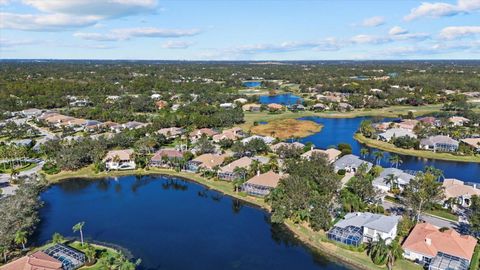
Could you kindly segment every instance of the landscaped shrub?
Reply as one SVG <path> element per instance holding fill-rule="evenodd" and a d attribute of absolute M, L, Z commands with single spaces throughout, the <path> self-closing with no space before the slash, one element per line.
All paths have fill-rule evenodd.
<path fill-rule="evenodd" d="M 60 171 L 56 163 L 49 161 L 42 166 L 42 170 L 46 173 L 50 175 L 59 173 Z"/>
<path fill-rule="evenodd" d="M 340 169 L 339 171 L 338 169 L 338 173 L 337 171 L 338 175 L 342 175 L 342 176 L 346 174 L 346 173 L 345 169 Z"/>

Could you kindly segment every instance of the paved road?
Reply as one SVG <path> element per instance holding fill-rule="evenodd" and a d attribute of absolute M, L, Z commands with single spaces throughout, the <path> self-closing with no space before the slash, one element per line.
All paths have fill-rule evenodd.
<path fill-rule="evenodd" d="M 436 217 L 426 214 L 422 214 L 420 218 L 422 220 L 431 224 L 438 227 L 457 228 L 461 225 L 457 222 L 455 222 Z M 381 203 L 383 204 L 381 205 L 385 208 L 383 209 L 388 209 L 392 212 L 400 213 L 404 211 L 404 207 L 402 205 L 398 204 L 389 201 L 385 201 Z"/>

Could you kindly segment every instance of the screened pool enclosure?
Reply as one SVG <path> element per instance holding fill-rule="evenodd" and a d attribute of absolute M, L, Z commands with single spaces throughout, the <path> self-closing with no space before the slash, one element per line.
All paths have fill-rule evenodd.
<path fill-rule="evenodd" d="M 330 230 L 327 233 L 327 237 L 331 240 L 339 242 L 347 245 L 358 246 L 363 243 L 362 242 L 363 234 L 363 229 L 359 227 L 352 226 L 348 226 L 344 228 L 338 227 L 334 227 Z"/>

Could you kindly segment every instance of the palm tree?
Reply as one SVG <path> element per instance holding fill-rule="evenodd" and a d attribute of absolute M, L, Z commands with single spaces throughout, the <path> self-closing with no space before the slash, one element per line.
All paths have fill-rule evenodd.
<path fill-rule="evenodd" d="M 27 241 L 27 232 L 25 231 L 19 230 L 21 231 L 17 231 L 15 234 L 14 242 L 17 244 L 21 244 L 24 251 L 26 249 L 25 245 Z"/>
<path fill-rule="evenodd" d="M 269 162 L 268 165 L 269 165 L 269 169 L 275 172 L 278 172 L 279 168 L 279 166 L 278 161 L 276 157 L 272 157 Z"/>
<path fill-rule="evenodd" d="M 75 232 L 79 231 L 80 233 L 81 245 L 83 246 L 84 243 L 83 238 L 83 228 L 85 224 L 85 222 L 81 221 L 83 222 L 80 222 L 76 224 L 72 227 L 73 232 Z"/>
<path fill-rule="evenodd" d="M 372 153 L 374 154 L 373 155 L 377 164 L 378 165 L 379 165 L 384 156 L 384 152 L 380 151 L 376 151 Z"/>
<path fill-rule="evenodd" d="M 65 240 L 63 236 L 59 233 L 54 233 L 52 236 L 52 243 L 56 244 L 61 243 Z"/>
<path fill-rule="evenodd" d="M 361 148 L 360 153 L 363 158 L 367 158 L 365 157 L 368 156 L 370 152 L 368 148 Z"/>
<path fill-rule="evenodd" d="M 390 186 L 390 190 L 392 190 L 398 186 L 398 177 L 393 174 L 388 174 L 384 179 L 384 183 L 389 186 Z"/>
<path fill-rule="evenodd" d="M 389 159 L 389 160 L 393 167 L 394 165 L 396 169 L 399 165 L 403 163 L 403 162 L 400 156 L 398 155 L 391 155 Z"/>
<path fill-rule="evenodd" d="M 387 268 L 390 270 L 392 270 L 394 264 L 397 259 L 402 258 L 403 254 L 403 250 L 398 240 L 396 239 L 388 246 L 387 259 Z"/>
<path fill-rule="evenodd" d="M 386 243 L 386 240 L 380 237 L 380 234 L 378 237 L 378 241 L 372 241 L 374 240 L 369 241 L 367 248 L 367 253 L 375 264 L 380 265 L 384 264 L 386 261 L 388 253 L 388 247 Z"/>
<path fill-rule="evenodd" d="M 87 243 L 85 249 L 84 247 L 83 251 L 87 259 L 87 262 L 91 264 L 94 262 L 96 255 L 96 249 L 91 245 Z"/>

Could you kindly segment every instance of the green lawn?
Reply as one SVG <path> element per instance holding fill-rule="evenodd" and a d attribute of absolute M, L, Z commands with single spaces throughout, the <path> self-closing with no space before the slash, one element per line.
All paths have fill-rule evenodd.
<path fill-rule="evenodd" d="M 445 209 L 436 209 L 432 210 L 429 210 L 425 211 L 425 213 L 442 218 L 453 221 L 457 222 L 458 221 L 458 217 L 450 212 L 449 210 Z"/>
<path fill-rule="evenodd" d="M 395 153 L 405 155 L 420 157 L 431 159 L 446 160 L 450 161 L 467 162 L 473 162 L 480 163 L 480 156 L 464 156 L 456 155 L 449 153 L 437 153 L 430 151 L 423 150 L 405 149 L 396 147 L 392 144 L 385 142 L 373 139 L 367 138 L 361 134 L 358 133 L 353 136 L 356 140 L 371 147 L 376 148 L 381 150 Z"/>
<path fill-rule="evenodd" d="M 469 270 L 479 270 L 480 268 L 480 244 L 477 244 L 476 249 L 475 247 L 475 252 L 472 257 L 470 266 Z"/>

